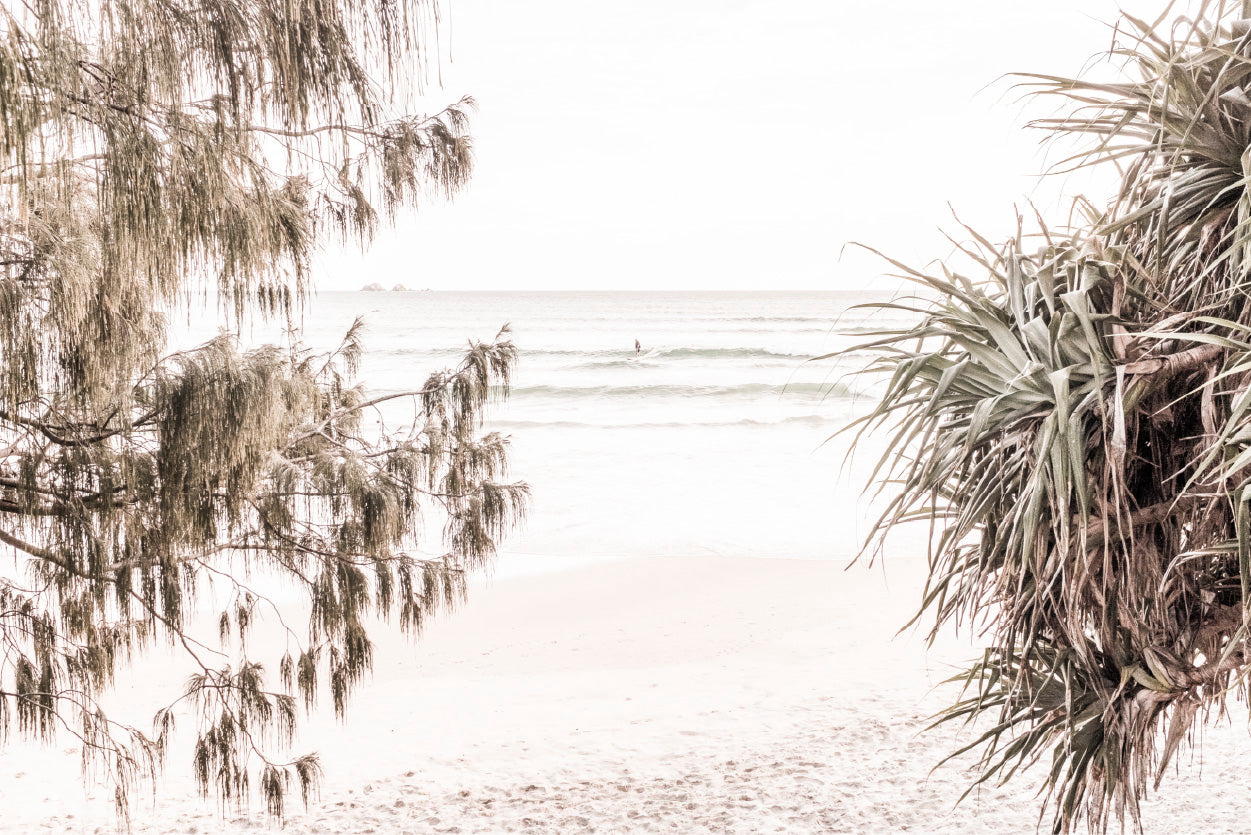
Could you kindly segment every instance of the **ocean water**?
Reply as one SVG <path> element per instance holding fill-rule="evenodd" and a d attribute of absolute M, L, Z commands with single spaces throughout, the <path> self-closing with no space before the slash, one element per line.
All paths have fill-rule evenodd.
<path fill-rule="evenodd" d="M 862 355 L 812 362 L 812 358 L 862 342 L 866 331 L 899 321 L 853 309 L 871 296 L 839 292 L 716 293 L 712 292 L 322 292 L 311 300 L 304 314 L 303 340 L 322 351 L 335 345 L 356 316 L 364 317 L 367 328 L 361 377 L 375 394 L 419 388 L 430 372 L 456 363 L 468 340 L 490 340 L 506 322 L 521 353 L 510 397 L 491 408 L 488 427 L 512 437 L 512 476 L 532 485 L 533 507 L 525 527 L 506 543 L 498 568 L 505 571 L 524 554 L 565 561 L 641 555 L 718 555 L 850 560 L 866 533 L 867 506 L 860 496 L 871 451 L 846 462 L 847 437 L 830 437 L 869 405 L 874 384 L 847 376 L 866 361 Z M 412 407 L 397 400 L 378 416 L 390 430 L 413 422 Z"/>

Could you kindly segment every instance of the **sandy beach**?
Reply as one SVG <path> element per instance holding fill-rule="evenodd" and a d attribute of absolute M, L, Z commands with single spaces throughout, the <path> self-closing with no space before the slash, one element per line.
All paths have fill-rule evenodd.
<path fill-rule="evenodd" d="M 944 695 L 933 689 L 970 650 L 952 640 L 927 653 L 917 635 L 894 636 L 916 594 L 917 566 L 868 567 L 783 559 L 659 558 L 608 561 L 540 574 L 477 581 L 468 606 L 432 624 L 419 644 L 379 641 L 375 679 L 359 695 L 343 726 L 319 713 L 306 724 L 298 747 L 322 752 L 326 771 L 322 794 L 304 811 L 296 800 L 283 830 L 292 833 L 619 832 L 1033 832 L 1038 818 L 1033 774 L 1003 790 L 986 790 L 955 807 L 971 773 L 957 764 L 929 772 L 954 742 L 951 731 L 918 735 Z M 109 792 L 79 788 L 77 752 L 55 747 L 31 757 L 7 756 L 0 760 L 2 831 L 114 832 Z M 1208 731 L 1203 764 L 1187 759 L 1146 809 L 1146 832 L 1229 832 L 1243 805 L 1243 768 L 1251 749 L 1243 726 Z M 279 830 L 254 798 L 251 810 L 220 810 L 195 795 L 183 754 L 175 752 L 155 802 L 136 799 L 133 831 L 192 833 Z M 138 699 L 161 686 L 159 663 L 141 668 L 118 697 Z"/>

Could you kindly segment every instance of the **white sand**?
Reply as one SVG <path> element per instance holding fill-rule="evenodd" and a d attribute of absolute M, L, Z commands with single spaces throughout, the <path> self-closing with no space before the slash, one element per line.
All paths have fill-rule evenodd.
<path fill-rule="evenodd" d="M 1001 791 L 987 791 L 954 807 L 970 776 L 960 765 L 928 771 L 953 744 L 950 732 L 917 735 L 946 694 L 931 690 L 969 650 L 950 641 L 926 655 L 917 636 L 892 637 L 916 598 L 916 566 L 893 566 L 890 589 L 880 571 L 823 562 L 711 558 L 627 559 L 476 585 L 468 606 L 432 625 L 418 646 L 380 641 L 375 680 L 357 696 L 345 727 L 318 716 L 306 724 L 299 750 L 320 750 L 327 774 L 321 797 L 305 812 L 296 800 L 284 830 L 291 833 L 506 832 L 1024 832 L 1035 827 L 1037 773 Z M 19 745 L 0 758 L 0 829 L 6 832 L 112 832 L 115 828 L 107 791 L 78 788 L 76 753 L 67 747 L 27 756 Z M 1251 749 L 1242 721 L 1207 734 L 1204 768 L 1188 759 L 1145 810 L 1148 833 L 1245 831 L 1246 768 Z M 174 755 L 156 802 L 136 802 L 135 832 L 228 832 L 276 828 L 254 799 L 252 812 L 220 811 L 194 795 L 185 757 Z M 140 678 L 126 692 L 137 699 L 159 683 Z"/>

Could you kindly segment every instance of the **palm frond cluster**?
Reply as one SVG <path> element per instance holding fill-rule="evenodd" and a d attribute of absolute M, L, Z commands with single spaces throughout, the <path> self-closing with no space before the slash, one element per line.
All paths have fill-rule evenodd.
<path fill-rule="evenodd" d="M 0 544 L 0 735 L 12 729 L 39 738 L 67 732 L 82 745 L 84 769 L 112 780 L 121 811 L 136 781 L 160 767 L 178 716 L 190 713 L 196 738 L 193 768 L 202 789 L 224 800 L 245 800 L 252 785 L 279 816 L 288 787 L 312 791 L 320 768 L 314 756 L 287 756 L 298 712 L 327 696 L 339 714 L 373 661 L 369 630 L 394 613 L 405 631 L 463 595 L 465 570 L 482 566 L 526 508 L 527 487 L 506 481 L 507 439 L 481 431 L 489 393 L 505 388 L 517 358 L 506 328 L 493 343 L 472 344 L 461 366 L 413 381 L 409 391 L 372 398 L 355 379 L 362 346 L 359 322 L 329 356 L 292 344 L 244 351 L 230 335 L 181 353 L 165 355 L 167 314 L 179 304 L 217 297 L 228 324 L 277 315 L 293 328 L 307 289 L 310 257 L 325 238 L 368 241 L 379 223 L 428 196 L 447 196 L 465 184 L 472 164 L 465 99 L 428 118 L 406 112 L 431 65 L 440 9 L 430 0 L 23 0 L 0 3 Z M 131 657 L 158 642 L 181 648 L 194 676 L 157 711 L 153 729 L 122 726 L 101 711 L 99 697 Z M 412 429 L 380 434 L 372 419 L 382 402 L 401 397 L 412 401 Z M 260 657 L 246 637 L 262 618 L 284 625 L 285 649 L 273 658 Z M 279 582 L 300 592 L 304 606 L 281 606 L 268 593 Z M 422 510 L 445 528 L 425 542 Z M 210 582 L 222 609 L 201 611 Z M 214 626 L 206 636 L 195 631 L 207 614 Z"/>
<path fill-rule="evenodd" d="M 1126 18 L 1121 28 L 1133 45 L 1115 52 L 1133 78 L 1119 84 L 1026 75 L 1025 83 L 1068 102 L 1067 115 L 1038 123 L 1056 136 L 1088 140 L 1066 166 L 1118 163 L 1123 176 L 1116 199 L 1077 228 L 1039 229 L 999 247 L 973 232 L 960 257 L 975 270 L 903 271 L 920 288 L 916 300 L 891 304 L 917 313 L 916 326 L 874 335 L 872 371 L 890 379 L 884 397 L 855 427 L 861 432 L 888 426 L 892 442 L 876 473 L 890 498 L 874 534 L 916 521 L 933 525 L 928 584 L 920 613 L 933 615 L 935 631 L 957 623 L 984 630 L 989 647 L 963 677 L 963 695 L 940 719 L 973 719 L 979 735 L 965 750 L 981 752 L 981 782 L 1007 780 L 1022 768 L 1042 763 L 1056 833 L 1083 819 L 1097 829 L 1114 819 L 1139 821 L 1139 803 L 1202 721 L 1224 714 L 1231 696 L 1245 702 L 1251 653 L 1251 182 L 1251 27 L 1240 7 L 1205 2 L 1194 17 L 1162 26 Z"/>

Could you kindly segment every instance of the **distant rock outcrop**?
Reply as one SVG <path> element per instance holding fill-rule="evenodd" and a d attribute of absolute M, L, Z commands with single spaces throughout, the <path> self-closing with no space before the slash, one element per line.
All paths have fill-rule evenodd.
<path fill-rule="evenodd" d="M 407 292 L 409 289 L 402 284 L 397 283 L 392 289 L 393 292 Z"/>
<path fill-rule="evenodd" d="M 364 291 L 374 292 L 385 291 L 385 288 L 379 283 L 374 282 L 366 285 L 361 289 Z"/>

